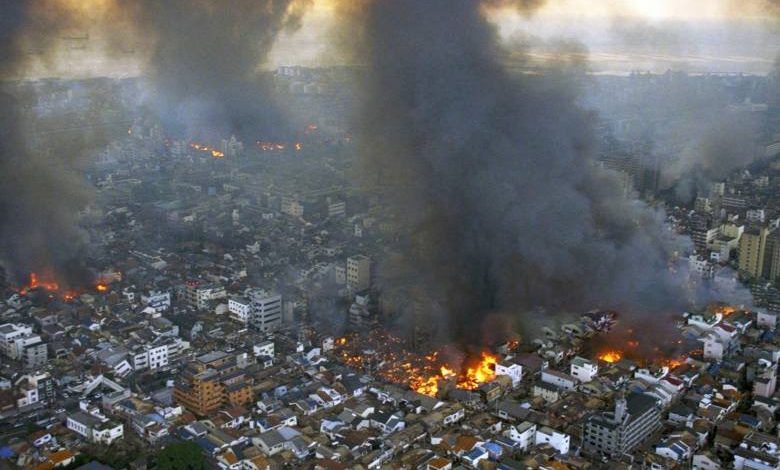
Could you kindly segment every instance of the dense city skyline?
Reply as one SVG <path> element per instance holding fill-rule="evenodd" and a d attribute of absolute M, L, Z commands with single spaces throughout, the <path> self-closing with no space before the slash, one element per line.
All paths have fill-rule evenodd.
<path fill-rule="evenodd" d="M 780 470 L 780 2 L 773 0 L 22 0 L 0 2 L 0 469 L 69 470 L 605 470 L 609 469 Z"/>

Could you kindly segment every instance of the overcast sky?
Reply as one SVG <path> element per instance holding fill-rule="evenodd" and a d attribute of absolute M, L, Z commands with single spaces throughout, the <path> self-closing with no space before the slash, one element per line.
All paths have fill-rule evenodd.
<path fill-rule="evenodd" d="M 780 49 L 780 25 L 774 16 L 780 9 L 779 2 L 771 0 L 550 0 L 532 17 L 526 18 L 509 9 L 492 12 L 491 17 L 508 43 L 529 42 L 536 49 L 534 53 L 544 57 L 545 45 L 563 40 L 579 42 L 588 49 L 592 71 L 604 73 L 625 73 L 635 70 L 659 72 L 671 69 L 693 72 L 742 72 L 763 74 L 769 72 Z M 317 0 L 314 7 L 305 20 L 302 30 L 281 37 L 270 59 L 270 66 L 302 64 L 307 65 L 331 64 L 333 58 L 328 56 L 324 38 L 334 15 L 330 0 Z"/>
<path fill-rule="evenodd" d="M 524 17 L 511 10 L 494 11 L 489 14 L 508 44 L 530 44 L 535 55 L 544 57 L 549 44 L 565 40 L 580 43 L 588 50 L 591 69 L 597 73 L 625 73 L 635 70 L 659 72 L 671 69 L 693 72 L 742 72 L 763 74 L 769 72 L 780 50 L 780 24 L 777 19 L 780 8 L 779 0 L 550 0 L 531 18 Z M 130 76 L 140 74 L 145 58 L 144 38 L 129 40 L 119 55 L 105 53 L 105 35 L 99 8 L 111 0 L 90 0 L 90 22 L 82 33 L 88 33 L 88 40 L 74 40 L 81 32 L 74 32 L 69 39 L 63 39 L 59 58 L 54 64 L 36 65 L 33 53 L 27 76 Z M 304 19 L 302 28 L 295 32 L 281 35 L 265 67 L 274 68 L 280 65 L 331 65 L 338 62 L 338 58 L 331 55 L 326 43 L 329 29 L 333 23 L 333 0 L 316 0 Z"/>

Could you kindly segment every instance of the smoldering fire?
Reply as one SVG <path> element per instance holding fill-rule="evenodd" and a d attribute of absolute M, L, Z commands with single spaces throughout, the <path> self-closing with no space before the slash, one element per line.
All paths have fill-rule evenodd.
<path fill-rule="evenodd" d="M 359 20 L 364 36 L 353 50 L 367 66 L 356 127 L 366 156 L 366 180 L 378 188 L 391 205 L 401 255 L 380 267 L 380 287 L 386 291 L 409 291 L 412 284 L 420 293 L 422 307 L 414 309 L 413 315 L 426 315 L 427 319 L 404 324 L 437 324 L 441 339 L 456 338 L 465 344 L 483 344 L 488 333 L 482 328 L 487 316 L 519 318 L 521 329 L 537 329 L 548 320 L 529 313 L 542 308 L 548 315 L 610 307 L 625 313 L 624 321 L 640 324 L 662 338 L 674 323 L 662 319 L 684 308 L 696 294 L 687 290 L 683 272 L 667 269 L 675 253 L 684 251 L 691 242 L 670 232 L 664 224 L 664 214 L 640 202 L 624 198 L 614 174 L 599 170 L 593 160 L 592 115 L 578 104 L 578 66 L 569 73 L 554 67 L 541 74 L 515 74 L 502 61 L 503 51 L 494 28 L 484 16 L 483 7 L 496 5 L 468 0 L 380 1 L 368 1 L 349 25 Z M 525 7 L 529 2 L 499 2 Z M 410 240 L 400 234 L 415 234 Z"/>
<path fill-rule="evenodd" d="M 475 390 L 480 386 L 495 379 L 496 373 L 495 367 L 500 358 L 497 354 L 484 349 L 477 353 L 463 358 L 460 351 L 444 348 L 424 355 L 405 348 L 401 339 L 385 332 L 376 331 L 367 336 L 352 335 L 338 338 L 335 342 L 339 358 L 348 365 L 376 374 L 393 383 L 404 384 L 416 392 L 430 396 L 438 396 L 444 385 L 465 390 Z"/>

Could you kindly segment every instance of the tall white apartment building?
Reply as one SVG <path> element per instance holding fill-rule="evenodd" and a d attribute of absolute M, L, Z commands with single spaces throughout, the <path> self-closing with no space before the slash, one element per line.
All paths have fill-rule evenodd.
<path fill-rule="evenodd" d="M 249 318 L 249 324 L 256 329 L 263 332 L 276 330 L 282 325 L 282 297 L 280 294 L 272 293 L 262 290 L 255 290 L 250 293 L 251 305 L 251 312 Z"/>

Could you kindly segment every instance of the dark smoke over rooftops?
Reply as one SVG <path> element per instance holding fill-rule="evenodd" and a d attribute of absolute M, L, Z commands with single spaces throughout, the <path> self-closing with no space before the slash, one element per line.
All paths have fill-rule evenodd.
<path fill-rule="evenodd" d="M 357 120 L 366 160 L 367 181 L 389 199 L 395 219 L 401 254 L 380 267 L 381 286 L 385 293 L 399 290 L 417 298 L 416 321 L 436 325 L 440 336 L 473 344 L 483 343 L 490 332 L 482 331 L 486 318 L 516 317 L 524 328 L 548 321 L 527 312 L 540 308 L 548 312 L 583 312 L 593 308 L 618 308 L 633 325 L 642 324 L 657 331 L 673 328 L 672 322 L 660 319 L 678 313 L 690 300 L 686 275 L 669 270 L 672 255 L 690 242 L 669 232 L 662 213 L 625 198 L 615 175 L 598 169 L 592 159 L 592 115 L 578 106 L 578 78 L 559 67 L 531 74 L 522 72 L 522 63 L 507 69 L 494 27 L 484 18 L 481 4 L 471 0 L 378 0 L 366 3 L 359 17 L 363 26 L 362 59 L 367 66 L 362 107 Z M 584 69 L 575 59 L 573 70 Z"/>
<path fill-rule="evenodd" d="M 296 27 L 308 0 L 228 0 L 129 0 L 106 3 L 101 13 L 115 54 L 137 43 L 144 50 L 151 48 L 148 73 L 157 91 L 151 104 L 163 120 L 167 132 L 176 137 L 224 138 L 232 132 L 245 138 L 272 137 L 285 131 L 284 116 L 269 97 L 271 82 L 258 71 L 281 30 Z M 79 286 L 89 281 L 83 269 L 78 268 L 84 249 L 84 239 L 78 227 L 78 213 L 89 201 L 91 194 L 78 172 L 80 162 L 97 143 L 90 141 L 90 136 L 65 142 L 52 135 L 35 135 L 41 145 L 32 145 L 33 137 L 25 122 L 30 112 L 17 102 L 11 82 L 5 82 L 0 97 L 0 241 L 0 259 L 15 282 L 24 283 L 30 271 L 54 278 L 64 286 Z M 20 1 L 3 2 L 0 10 L 0 79 L 25 78 L 31 50 L 44 65 L 56 58 L 58 41 L 69 28 L 87 29 L 92 12 L 76 2 L 61 0 Z"/>
<path fill-rule="evenodd" d="M 204 0 L 134 0 L 123 8 L 133 12 L 138 30 L 153 42 L 148 73 L 157 91 L 154 105 L 161 115 L 168 131 L 180 136 L 216 138 L 235 133 L 248 140 L 285 132 L 284 115 L 270 97 L 271 78 L 260 73 L 259 68 L 263 65 L 279 33 L 285 29 L 297 27 L 309 0 L 230 0 L 226 1 Z"/>
<path fill-rule="evenodd" d="M 31 271 L 57 276 L 60 282 L 67 284 L 62 277 L 70 277 L 73 283 L 81 282 L 85 274 L 79 265 L 77 253 L 82 249 L 82 236 L 76 224 L 77 213 L 88 201 L 88 191 L 73 166 L 83 154 L 80 146 L 73 143 L 64 143 L 56 148 L 43 145 L 30 145 L 31 131 L 25 127 L 25 111 L 15 95 L 12 82 L 3 82 L 0 86 L 0 196 L 0 260 L 13 280 L 23 283 Z M 76 20 L 54 2 L 9 1 L 0 5 L 0 79 L 19 76 L 26 65 L 28 49 L 34 49 L 45 60 L 60 32 Z"/>

